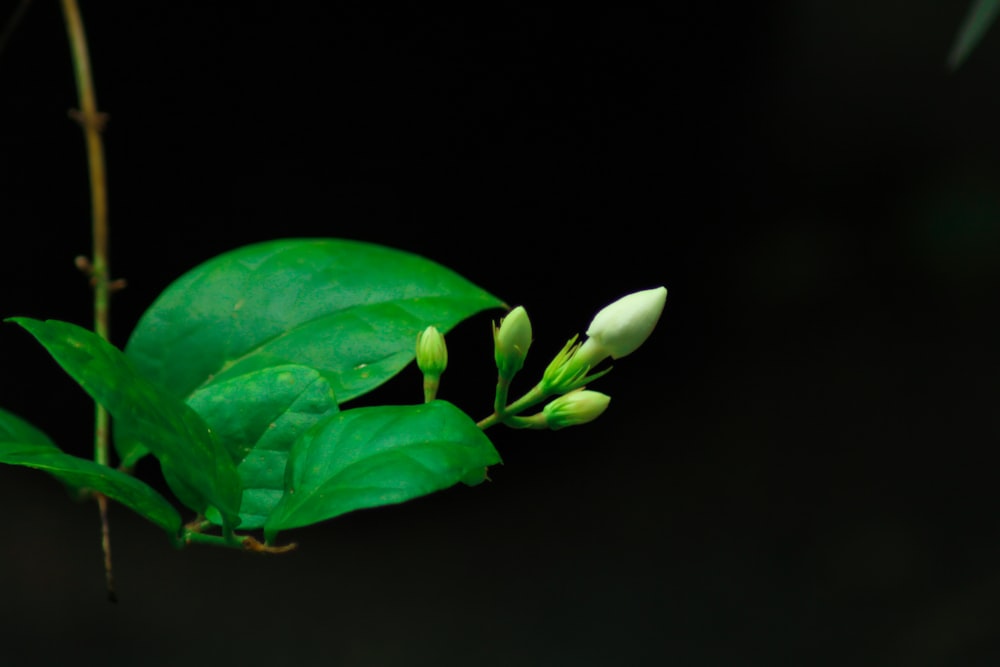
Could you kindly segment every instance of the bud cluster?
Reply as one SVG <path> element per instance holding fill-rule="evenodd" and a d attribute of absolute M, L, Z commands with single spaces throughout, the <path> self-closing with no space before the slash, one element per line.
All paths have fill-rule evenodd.
<path fill-rule="evenodd" d="M 586 338 L 581 342 L 578 335 L 570 339 L 547 366 L 540 381 L 520 399 L 508 404 L 507 395 L 511 380 L 523 368 L 533 337 L 531 322 L 523 305 L 514 308 L 493 327 L 494 355 L 498 376 L 493 415 L 479 422 L 480 429 L 502 422 L 514 428 L 544 428 L 555 430 L 592 421 L 607 409 L 611 398 L 605 394 L 586 389 L 585 385 L 608 373 L 610 368 L 596 372 L 591 371 L 607 358 L 619 359 L 632 353 L 649 338 L 662 313 L 668 292 L 664 286 L 633 293 L 619 299 L 599 311 L 586 330 Z M 416 347 L 417 364 L 424 375 L 425 402 L 435 399 L 441 375 L 449 362 L 443 335 L 433 325 L 418 333 Z M 556 396 L 536 414 L 525 417 L 519 415 L 523 410 Z"/>
<path fill-rule="evenodd" d="M 587 338 L 580 343 L 578 335 L 571 338 L 547 366 L 538 385 L 522 399 L 505 408 L 500 399 L 506 399 L 506 386 L 523 365 L 531 339 L 531 327 L 525 310 L 519 306 L 502 321 L 499 328 L 494 326 L 495 355 L 499 375 L 497 413 L 514 412 L 553 395 L 558 397 L 543 408 L 542 412 L 531 417 L 504 419 L 510 426 L 558 429 L 591 421 L 604 412 L 610 400 L 607 395 L 583 389 L 585 385 L 608 373 L 611 368 L 595 373 L 590 371 L 607 358 L 619 359 L 633 353 L 650 336 L 663 310 L 667 294 L 666 288 L 659 287 L 627 295 L 599 311 L 586 331 Z"/>

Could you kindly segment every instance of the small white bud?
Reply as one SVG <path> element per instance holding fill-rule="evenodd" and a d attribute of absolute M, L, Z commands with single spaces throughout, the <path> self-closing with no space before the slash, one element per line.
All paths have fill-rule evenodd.
<path fill-rule="evenodd" d="M 595 316 L 587 330 L 588 337 L 582 344 L 576 342 L 577 336 L 570 340 L 545 370 L 540 386 L 545 395 L 565 393 L 592 381 L 610 370 L 588 375 L 591 370 L 607 357 L 620 358 L 633 352 L 649 337 L 663 310 L 667 293 L 665 286 L 629 294 L 605 307 Z"/>
<path fill-rule="evenodd" d="M 597 313 L 586 332 L 588 337 L 576 355 L 578 362 L 585 363 L 592 367 L 609 356 L 616 360 L 629 355 L 641 346 L 650 336 L 662 313 L 667 295 L 666 287 L 660 287 L 636 292 L 623 297 L 610 304 Z"/>

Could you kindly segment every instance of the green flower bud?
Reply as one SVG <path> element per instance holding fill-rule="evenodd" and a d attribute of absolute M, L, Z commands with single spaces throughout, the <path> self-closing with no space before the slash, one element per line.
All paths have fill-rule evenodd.
<path fill-rule="evenodd" d="M 579 336 L 573 336 L 549 364 L 544 372 L 540 385 L 545 395 L 564 393 L 578 387 L 577 383 L 583 379 L 591 366 L 577 361 L 576 354 L 581 345 L 577 340 Z"/>
<path fill-rule="evenodd" d="M 557 430 L 569 426 L 587 423 L 594 420 L 606 410 L 610 401 L 610 397 L 602 393 L 583 389 L 578 389 L 558 397 L 544 407 L 542 411 L 548 427 L 553 430 Z"/>
<path fill-rule="evenodd" d="M 495 348 L 495 359 L 499 375 L 506 380 L 510 380 L 523 366 L 528 350 L 532 341 L 532 331 L 530 321 L 526 312 L 522 306 L 518 306 L 509 312 L 507 316 L 501 319 L 499 328 L 494 323 L 493 332 Z"/>
<path fill-rule="evenodd" d="M 434 326 L 430 326 L 418 333 L 416 345 L 416 359 L 418 366 L 425 376 L 439 378 L 446 368 L 448 359 L 447 350 L 444 337 Z"/>

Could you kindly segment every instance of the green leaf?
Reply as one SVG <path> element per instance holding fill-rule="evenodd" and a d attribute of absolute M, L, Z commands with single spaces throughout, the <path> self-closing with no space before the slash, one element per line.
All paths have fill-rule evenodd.
<path fill-rule="evenodd" d="M 101 493 L 131 509 L 172 534 L 177 534 L 181 526 L 181 518 L 173 506 L 156 491 L 144 483 L 121 472 L 88 460 L 66 454 L 59 449 L 46 434 L 21 418 L 0 408 L 0 463 L 25 466 L 45 471 L 63 483 L 75 489 L 88 489 Z"/>
<path fill-rule="evenodd" d="M 24 466 L 42 470 L 74 488 L 84 488 L 101 493 L 131 509 L 176 537 L 181 527 L 181 517 L 174 507 L 150 486 L 124 473 L 92 461 L 65 454 L 53 445 L 19 441 L 9 441 L 5 434 L 0 434 L 0 463 Z"/>
<path fill-rule="evenodd" d="M 240 495 L 239 479 L 233 461 L 196 412 L 152 382 L 141 376 L 123 353 L 92 332 L 69 323 L 51 320 L 44 322 L 28 318 L 11 318 L 35 337 L 67 373 L 96 401 L 105 407 L 120 427 L 124 437 L 139 443 L 159 459 L 166 479 L 182 502 L 200 513 L 215 506 L 230 531 L 237 524 Z"/>
<path fill-rule="evenodd" d="M 1000 14 L 1000 0 L 975 0 L 966 15 L 959 29 L 948 57 L 948 64 L 953 69 L 957 69 L 965 60 L 982 39 L 989 28 Z"/>
<path fill-rule="evenodd" d="M 485 479 L 486 467 L 499 462 L 500 457 L 487 437 L 464 412 L 443 400 L 421 405 L 359 408 L 342 412 L 318 424 L 295 443 L 291 452 L 285 480 L 285 494 L 265 524 L 265 536 L 270 542 L 279 531 L 323 521 L 354 510 L 401 502 L 449 487 L 459 482 L 474 484 Z"/>
<path fill-rule="evenodd" d="M 189 399 L 188 404 L 203 417 L 237 466 L 243 492 L 240 509 L 241 529 L 260 528 L 283 494 L 285 468 L 291 446 L 310 427 L 339 410 L 336 399 L 325 378 L 316 370 L 302 366 L 276 366 L 206 386 L 198 391 Z M 206 517 L 219 523 L 217 513 L 209 511 Z"/>
<path fill-rule="evenodd" d="M 140 320 L 125 349 L 142 374 L 185 401 L 202 387 L 258 370 L 290 364 L 314 367 L 326 378 L 341 403 L 368 392 L 395 375 L 414 358 L 416 334 L 431 324 L 443 332 L 479 311 L 504 306 L 501 301 L 450 270 L 420 256 L 377 245 L 341 239 L 296 239 L 272 241 L 240 248 L 211 259 L 176 280 L 157 299 Z"/>
<path fill-rule="evenodd" d="M 46 434 L 20 417 L 0 407 L 0 442 L 18 442 L 40 446 L 46 446 L 50 448 L 56 448 L 56 446 Z"/>

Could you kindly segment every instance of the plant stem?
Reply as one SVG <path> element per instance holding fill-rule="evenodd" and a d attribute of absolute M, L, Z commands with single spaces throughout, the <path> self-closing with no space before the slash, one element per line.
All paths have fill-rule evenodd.
<path fill-rule="evenodd" d="M 494 409 L 494 414 L 500 417 L 506 412 L 506 406 L 508 398 L 510 379 L 500 375 L 498 379 L 495 392 Z"/>
<path fill-rule="evenodd" d="M 425 403 L 429 403 L 436 399 L 440 381 L 439 377 L 424 375 L 423 383 L 424 401 Z"/>
<path fill-rule="evenodd" d="M 84 132 L 90 178 L 93 246 L 90 269 L 94 290 L 94 331 L 106 341 L 109 337 L 110 319 L 110 299 L 108 253 L 108 208 L 105 163 L 101 133 L 106 122 L 106 115 L 98 111 L 90 65 L 86 35 L 76 0 L 61 0 L 70 42 L 80 104 L 80 108 L 71 112 L 71 116 L 80 123 Z"/>
<path fill-rule="evenodd" d="M 186 527 L 180 539 L 180 546 L 194 543 L 229 548 L 234 548 L 257 553 L 273 554 L 286 553 L 296 549 L 298 543 L 290 543 L 285 545 L 277 546 L 266 544 L 249 535 L 240 535 L 232 534 L 228 536 L 212 534 L 208 534 L 201 532 L 204 528 L 210 528 L 211 524 L 207 522 L 194 522 Z"/>
<path fill-rule="evenodd" d="M 477 422 L 477 426 L 483 431 L 507 419 L 544 400 L 548 395 L 542 389 L 542 385 L 538 384 L 514 402 L 504 407 L 496 405 L 493 413 L 487 417 Z M 498 383 L 497 405 L 501 402 L 500 387 Z M 503 390 L 503 399 L 506 400 L 506 386 Z"/>
<path fill-rule="evenodd" d="M 92 256 L 89 263 L 89 271 L 94 291 L 94 330 L 102 339 L 109 340 L 110 318 L 110 294 L 108 256 L 108 212 L 105 163 L 101 133 L 106 122 L 106 115 L 98 112 L 85 31 L 76 0 L 62 0 L 62 8 L 70 45 L 79 99 L 79 109 L 69 113 L 81 126 L 84 133 L 90 181 L 92 225 Z M 107 411 L 97 403 L 95 410 L 94 458 L 98 464 L 109 465 L 109 417 Z M 107 499 L 101 494 L 96 494 L 101 518 L 103 551 L 109 598 L 115 599 L 111 563 L 110 534 L 107 513 Z"/>

